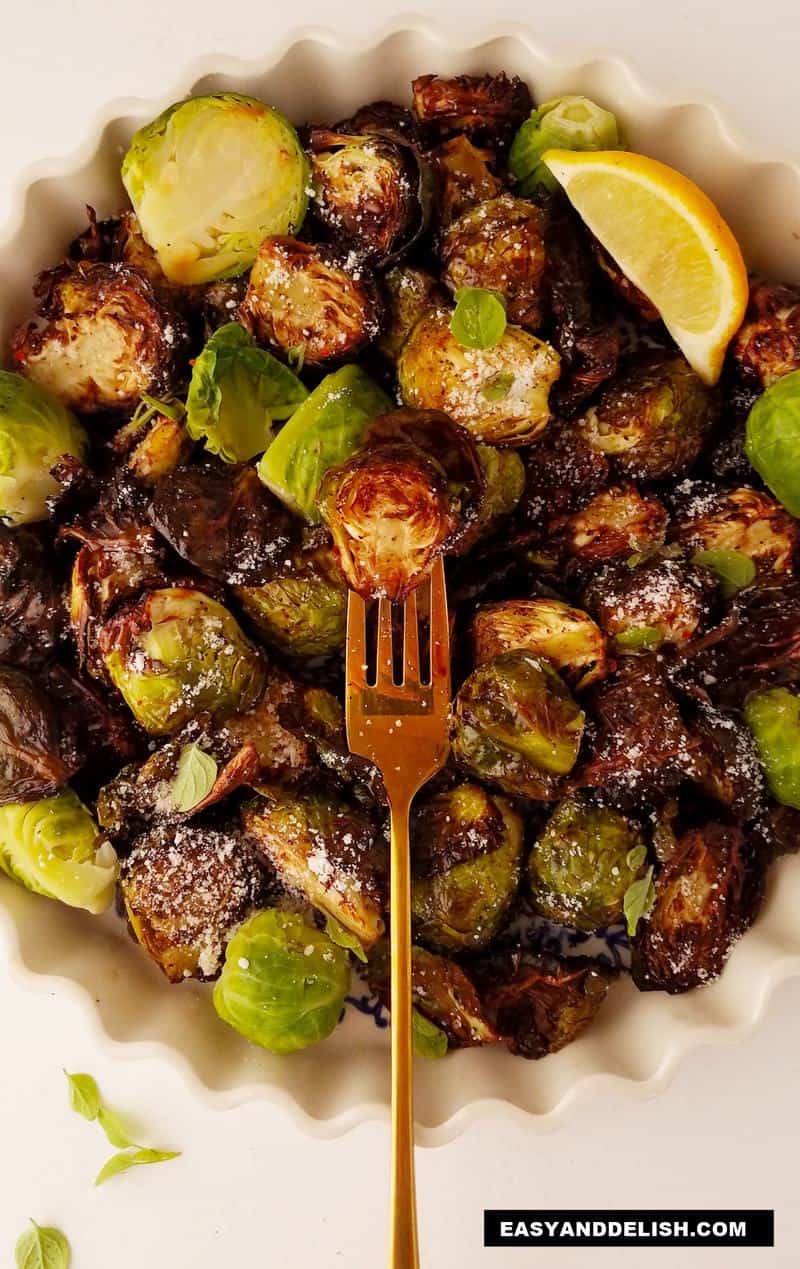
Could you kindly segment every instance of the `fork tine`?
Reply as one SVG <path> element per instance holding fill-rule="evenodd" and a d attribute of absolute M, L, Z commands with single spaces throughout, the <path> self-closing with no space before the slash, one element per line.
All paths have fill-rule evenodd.
<path fill-rule="evenodd" d="M 430 577 L 430 634 L 431 680 L 435 699 L 443 695 L 449 696 L 449 636 L 447 600 L 443 560 L 440 556 L 436 561 Z"/>
<path fill-rule="evenodd" d="M 348 686 L 363 689 L 366 685 L 367 658 L 366 653 L 366 603 L 355 591 L 350 591 L 348 596 L 347 619 L 347 657 L 346 674 Z"/>
<path fill-rule="evenodd" d="M 403 685 L 420 684 L 420 659 L 417 602 L 416 591 L 412 591 L 406 599 L 404 607 L 404 624 Z"/>
<path fill-rule="evenodd" d="M 392 608 L 391 601 L 386 598 L 380 598 L 378 602 L 378 622 L 377 645 L 376 674 L 376 684 L 378 688 L 393 685 L 393 651 Z"/>

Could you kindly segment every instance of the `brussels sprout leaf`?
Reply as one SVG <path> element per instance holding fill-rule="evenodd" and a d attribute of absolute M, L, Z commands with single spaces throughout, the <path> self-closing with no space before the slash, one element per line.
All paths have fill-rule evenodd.
<path fill-rule="evenodd" d="M 635 935 L 639 920 L 648 915 L 655 899 L 655 888 L 653 882 L 654 868 L 651 866 L 642 878 L 635 881 L 628 887 L 623 900 L 623 909 L 627 924 L 628 933 L 631 937 Z"/>
<path fill-rule="evenodd" d="M 702 550 L 695 553 L 692 558 L 692 563 L 706 567 L 717 576 L 723 597 L 729 598 L 740 589 L 750 584 L 756 576 L 756 566 L 752 559 L 743 552 L 731 549 L 720 549 L 716 550 Z"/>
<path fill-rule="evenodd" d="M 745 449 L 748 460 L 783 506 L 794 516 L 800 516 L 800 370 L 784 375 L 757 399 L 747 419 Z"/>
<path fill-rule="evenodd" d="M 657 648 L 663 640 L 663 634 L 661 630 L 655 627 L 644 626 L 631 628 L 616 635 L 614 641 L 619 649 L 627 651 L 643 651 Z"/>
<path fill-rule="evenodd" d="M 71 1261 L 71 1252 L 69 1243 L 63 1232 L 51 1227 L 41 1227 L 32 1221 L 32 1228 L 25 1231 L 18 1240 L 15 1249 L 15 1259 L 16 1269 L 67 1269 Z"/>
<path fill-rule="evenodd" d="M 96 1187 L 136 1166 L 146 1165 L 164 1162 L 179 1157 L 180 1152 L 163 1151 L 146 1148 L 136 1148 L 121 1151 L 110 1158 L 98 1174 L 94 1183 Z"/>
<path fill-rule="evenodd" d="M 330 939 L 339 946 L 352 952 L 360 962 L 366 963 L 368 958 L 359 940 L 337 920 L 331 916 L 327 916 L 325 931 Z"/>
<path fill-rule="evenodd" d="M 214 784 L 219 769 L 216 760 L 196 743 L 191 743 L 183 747 L 180 755 L 177 771 L 170 790 L 170 800 L 174 809 L 180 812 L 190 811 L 207 796 Z"/>
<path fill-rule="evenodd" d="M 456 293 L 456 305 L 449 325 L 453 335 L 464 347 L 481 350 L 493 348 L 501 339 L 506 327 L 506 311 L 502 298 L 494 292 L 478 288 L 463 288 Z"/>
<path fill-rule="evenodd" d="M 441 1058 L 447 1053 L 448 1045 L 448 1038 L 444 1031 L 414 1008 L 412 1012 L 412 1040 L 414 1053 L 418 1056 L 432 1058 Z"/>
<path fill-rule="evenodd" d="M 86 1074 L 71 1074 L 65 1071 L 69 1086 L 69 1095 L 71 1109 L 89 1121 L 97 1120 L 101 1105 L 101 1100 L 98 1086 L 94 1078 Z"/>
<path fill-rule="evenodd" d="M 515 376 L 510 373 L 498 373 L 486 382 L 482 389 L 482 394 L 485 400 L 492 402 L 502 400 L 507 397 L 515 381 Z"/>

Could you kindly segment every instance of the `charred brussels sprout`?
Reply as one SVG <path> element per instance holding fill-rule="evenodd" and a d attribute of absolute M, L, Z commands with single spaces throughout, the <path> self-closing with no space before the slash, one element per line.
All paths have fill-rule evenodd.
<path fill-rule="evenodd" d="M 415 324 L 428 309 L 442 301 L 443 294 L 436 279 L 422 269 L 407 265 L 397 265 L 383 276 L 384 315 L 382 332 L 375 344 L 378 349 L 389 361 L 396 362 L 406 339 Z"/>
<path fill-rule="evenodd" d="M 758 754 L 764 769 L 771 794 L 781 804 L 800 809 L 800 697 L 782 686 L 752 695 L 745 703 L 745 719 L 754 737 Z"/>
<path fill-rule="evenodd" d="M 513 953 L 497 957 L 476 968 L 481 999 L 500 1036 L 512 1053 L 530 1059 L 539 1059 L 558 1051 L 579 1037 L 593 1019 L 607 994 L 613 974 L 598 963 L 582 958 L 561 959 L 551 955 L 528 956 Z"/>
<path fill-rule="evenodd" d="M 13 373 L 0 371 L 0 518 L 9 524 L 18 525 L 46 519 L 49 515 L 48 500 L 60 487 L 50 471 L 63 456 L 68 455 L 82 462 L 88 450 L 88 437 L 78 422 L 59 400 L 43 388 Z"/>
<path fill-rule="evenodd" d="M 631 568 L 627 563 L 608 564 L 593 578 L 584 594 L 585 603 L 595 614 L 605 634 L 611 639 L 618 654 L 645 652 L 664 644 L 681 647 L 696 635 L 709 614 L 715 587 L 714 581 L 705 570 L 674 559 L 654 558 Z"/>
<path fill-rule="evenodd" d="M 476 448 L 469 434 L 444 415 L 433 411 L 399 410 L 372 421 L 361 450 L 343 464 L 328 471 L 320 491 L 320 509 L 331 531 L 339 562 L 350 586 L 365 597 L 381 595 L 396 600 L 403 598 L 428 574 L 437 556 L 458 546 L 476 519 L 483 490 L 483 478 Z"/>
<path fill-rule="evenodd" d="M 463 133 L 446 141 L 428 154 L 438 178 L 439 192 L 437 212 L 439 225 L 444 229 L 455 219 L 468 209 L 483 201 L 493 199 L 502 192 L 503 184 L 492 171 L 491 166 L 495 156 L 491 150 L 478 148 Z"/>
<path fill-rule="evenodd" d="M 550 418 L 549 392 L 559 373 L 560 360 L 554 349 L 523 329 L 509 324 L 498 343 L 487 349 L 468 348 L 459 343 L 450 328 L 451 313 L 442 307 L 430 309 L 416 324 L 405 343 L 397 366 L 402 399 L 412 407 L 441 410 L 468 429 L 477 440 L 496 445 L 527 445 L 544 430 Z"/>
<path fill-rule="evenodd" d="M 251 708 L 263 691 L 265 679 L 262 660 L 225 607 L 201 592 L 184 588 L 166 588 L 149 592 L 142 600 L 110 619 L 100 631 L 99 645 L 106 671 L 142 727 L 152 735 L 174 733 L 193 717 L 206 710 L 217 716 Z"/>
<path fill-rule="evenodd" d="M 127 467 L 138 483 L 146 487 L 152 487 L 165 477 L 170 475 L 189 458 L 193 448 L 192 441 L 181 418 L 172 417 L 159 411 L 154 412 L 141 436 L 137 429 L 126 434 L 128 425 L 117 433 L 112 443 L 116 452 L 125 455 Z"/>
<path fill-rule="evenodd" d="M 212 996 L 218 1016 L 248 1040 L 276 1054 L 289 1054 L 323 1040 L 337 1027 L 351 978 L 348 953 L 333 943 L 329 937 L 299 915 L 272 909 L 257 913 L 240 927 L 228 946 L 225 964 Z"/>
<path fill-rule="evenodd" d="M 797 523 L 780 504 L 762 492 L 744 486 L 728 490 L 715 490 L 700 484 L 681 499 L 672 531 L 674 538 L 691 553 L 701 553 L 709 557 L 708 564 L 713 568 L 713 554 L 737 553 L 752 561 L 759 575 L 789 572 L 800 540 Z"/>
<path fill-rule="evenodd" d="M 655 902 L 648 916 L 639 923 L 633 943 L 632 978 L 639 990 L 664 990 L 672 994 L 684 992 L 719 976 L 734 944 L 756 916 L 761 898 L 761 866 L 753 860 L 740 827 L 712 822 L 687 832 L 679 841 L 674 855 L 662 868 L 655 882 Z"/>
<path fill-rule="evenodd" d="M 718 416 L 718 399 L 680 356 L 638 367 L 617 378 L 604 389 L 598 402 L 587 410 L 583 423 L 591 446 L 607 456 L 622 476 L 637 480 L 656 480 L 679 474 L 697 458 Z"/>
<path fill-rule="evenodd" d="M 544 299 L 544 276 L 546 261 L 543 231 L 544 213 L 534 204 L 505 194 L 472 207 L 450 224 L 443 237 L 441 252 L 444 284 L 455 294 L 464 287 L 477 287 L 493 291 L 504 298 L 509 321 L 535 331 L 542 323 Z"/>
<path fill-rule="evenodd" d="M 82 263 L 73 267 L 63 265 L 41 276 L 36 289 L 39 305 L 35 318 L 17 328 L 11 342 L 13 361 L 25 374 L 60 399 L 66 405 L 87 414 L 105 411 L 133 411 L 144 392 L 157 395 L 172 387 L 188 345 L 184 322 L 156 293 L 149 279 L 138 268 L 100 263 Z"/>
<path fill-rule="evenodd" d="M 474 985 L 464 970 L 453 961 L 415 945 L 412 949 L 412 996 L 415 1009 L 425 1018 L 444 1031 L 451 1046 L 458 1048 L 480 1046 L 496 1042 L 498 1037 L 487 1016 Z M 390 961 L 388 940 L 382 940 L 371 952 L 367 968 L 367 980 L 371 988 L 386 1005 L 390 1008 Z"/>
<path fill-rule="evenodd" d="M 308 166 L 294 129 L 278 111 L 250 97 L 232 93 L 221 93 L 177 102 L 135 134 L 122 165 L 122 176 L 148 244 L 152 247 L 167 278 L 176 283 L 197 284 L 242 273 L 253 263 L 259 244 L 267 235 L 294 233 L 303 221 L 307 202 Z"/>
<path fill-rule="evenodd" d="M 91 814 L 71 789 L 67 788 L 46 799 L 0 805 L 0 868 L 11 878 L 33 892 L 97 915 L 107 909 L 113 901 L 118 869 L 117 856 L 111 844 L 101 835 Z"/>
<path fill-rule="evenodd" d="M 732 599 L 725 622 L 705 649 L 700 649 L 691 662 L 692 678 L 716 699 L 738 706 L 751 691 L 772 684 L 776 677 L 785 682 L 797 681 L 800 668 L 800 583 L 792 577 L 768 576 L 741 589 Z"/>
<path fill-rule="evenodd" d="M 491 141 L 506 141 L 533 107 L 530 93 L 523 80 L 500 73 L 477 76 L 464 75 L 448 78 L 427 74 L 413 80 L 413 108 L 416 119 L 439 135 L 457 133 Z"/>
<path fill-rule="evenodd" d="M 415 874 L 412 890 L 412 915 L 418 940 L 442 951 L 459 952 L 484 948 L 497 933 L 516 893 L 520 878 L 524 828 L 520 817 L 505 798 L 491 796 L 477 784 L 466 783 L 433 797 L 417 810 L 412 827 Z"/>
<path fill-rule="evenodd" d="M 134 936 L 171 982 L 177 983 L 191 977 L 207 980 L 217 977 L 222 964 L 225 947 L 238 925 L 258 906 L 264 887 L 264 878 L 253 855 L 239 834 L 233 830 L 194 825 L 174 827 L 159 826 L 139 837 L 122 868 L 120 886 L 125 913 Z"/>
<path fill-rule="evenodd" d="M 330 656 L 344 646 L 347 608 L 347 587 L 330 550 L 322 548 L 316 551 L 299 552 L 293 557 L 291 565 L 275 578 L 260 585 L 237 587 L 236 594 L 240 605 L 259 633 L 267 642 L 292 659 Z"/>
<path fill-rule="evenodd" d="M 599 562 L 646 552 L 664 544 L 669 517 L 662 503 L 655 497 L 642 495 L 632 486 L 609 488 L 600 492 L 580 511 L 570 516 L 556 518 L 550 525 L 553 535 L 553 544 L 576 558 L 590 562 Z"/>
<path fill-rule="evenodd" d="M 558 805 L 533 848 L 529 860 L 528 873 L 533 901 L 537 911 L 549 920 L 587 932 L 603 928 L 622 919 L 623 902 L 627 889 L 645 873 L 646 849 L 638 825 L 610 807 L 594 805 L 576 797 L 569 797 Z"/>
<path fill-rule="evenodd" d="M 551 525 L 585 507 L 609 481 L 609 465 L 604 456 L 591 450 L 580 430 L 573 425 L 554 422 L 539 441 L 528 450 L 525 457 L 526 481 L 519 508 L 520 518 L 538 532 L 547 531 Z"/>
<path fill-rule="evenodd" d="M 259 342 L 299 358 L 308 365 L 351 359 L 378 335 L 380 328 L 380 307 L 374 279 L 364 266 L 353 265 L 346 256 L 331 246 L 310 244 L 290 237 L 268 237 L 262 243 L 251 272 L 248 289 L 240 310 L 240 319 L 253 333 Z"/>
<path fill-rule="evenodd" d="M 595 150 L 613 150 L 621 147 L 621 140 L 615 116 L 586 97 L 575 95 L 566 95 L 544 103 L 524 122 L 514 138 L 509 155 L 509 168 L 523 194 L 529 197 L 541 186 L 550 191 L 557 189 L 557 182 L 541 160 L 546 150 L 561 149 L 580 151 Z"/>
<path fill-rule="evenodd" d="M 35 530 L 23 528 L 10 529 L 0 523 L 0 662 L 34 668 L 47 660 L 59 641 L 66 615 L 63 595 L 46 557 L 43 542 Z"/>
<path fill-rule="evenodd" d="M 527 600 L 507 600 L 481 606 L 476 613 L 471 626 L 473 652 L 476 664 L 480 665 L 506 652 L 517 649 L 527 651 L 552 663 L 578 689 L 583 688 L 606 674 L 606 656 L 605 641 L 599 628 L 586 613 L 557 599 L 539 598 Z"/>
<path fill-rule="evenodd" d="M 63 742 L 62 731 L 54 707 L 32 679 L 24 672 L 0 665 L 0 804 L 40 799 L 56 793 L 78 766 L 76 757 Z"/>
<path fill-rule="evenodd" d="M 752 289 L 745 321 L 731 344 L 729 355 L 735 374 L 745 386 L 759 392 L 770 387 L 785 375 L 800 369 L 800 289 L 767 282 L 757 282 Z"/>
<path fill-rule="evenodd" d="M 312 792 L 307 794 L 273 796 L 247 805 L 242 813 L 245 834 L 258 853 L 273 866 L 284 885 L 291 891 L 299 893 L 316 907 L 338 922 L 355 937 L 364 949 L 369 949 L 383 933 L 383 897 L 379 874 L 380 857 L 374 824 L 366 812 L 328 794 Z"/>
<path fill-rule="evenodd" d="M 453 754 L 463 768 L 480 779 L 487 779 L 508 793 L 549 801 L 556 795 L 562 778 L 572 770 L 578 755 L 585 719 L 555 668 L 524 651 L 510 651 L 481 666 L 469 676 L 456 697 L 452 729 Z"/>

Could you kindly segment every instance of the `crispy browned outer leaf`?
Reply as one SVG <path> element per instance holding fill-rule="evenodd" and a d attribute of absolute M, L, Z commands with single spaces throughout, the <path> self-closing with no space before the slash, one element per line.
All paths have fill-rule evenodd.
<path fill-rule="evenodd" d="M 721 624 L 690 648 L 692 655 L 684 672 L 711 698 L 725 704 L 739 704 L 751 690 L 770 683 L 791 683 L 800 679 L 800 580 L 783 575 L 770 575 L 738 592 Z"/>
<path fill-rule="evenodd" d="M 742 384 L 757 391 L 767 388 L 783 376 L 800 368 L 800 288 L 760 281 L 753 285 L 746 317 L 730 348 L 729 359 L 735 375 Z"/>
<path fill-rule="evenodd" d="M 632 978 L 640 990 L 664 990 L 674 995 L 718 978 L 735 942 L 754 920 L 761 902 L 765 864 L 738 826 L 711 822 L 685 833 L 670 861 L 663 866 L 656 879 L 655 902 L 649 916 L 641 921 L 633 942 Z"/>
<path fill-rule="evenodd" d="M 640 319 L 649 324 L 660 321 L 659 311 L 636 285 L 627 278 L 613 258 L 593 235 L 588 235 L 593 257 L 597 265 L 608 278 L 618 296 L 633 309 Z"/>
<path fill-rule="evenodd" d="M 533 102 L 527 85 L 521 79 L 501 73 L 478 76 L 465 75 L 447 78 L 429 74 L 416 78 L 412 83 L 413 109 L 417 120 L 439 137 L 461 132 L 482 141 L 508 142 L 532 109 Z"/>
<path fill-rule="evenodd" d="M 36 531 L 23 527 L 12 530 L 0 524 L 0 661 L 33 669 L 42 664 L 56 648 L 66 623 L 67 610 L 63 591 L 50 569 L 42 539 Z"/>
<path fill-rule="evenodd" d="M 596 962 L 581 958 L 561 959 L 551 955 L 525 956 L 513 952 L 490 956 L 475 966 L 480 997 L 499 1034 L 512 1053 L 531 1059 L 541 1058 L 558 1051 L 577 1038 L 591 1022 L 606 996 L 613 973 Z"/>
<path fill-rule="evenodd" d="M 765 493 L 747 486 L 730 489 L 712 488 L 707 482 L 692 482 L 685 491 L 681 488 L 675 500 L 677 514 L 671 528 L 671 536 L 690 553 L 708 550 L 739 551 L 752 560 L 760 575 L 791 571 L 800 540 L 800 525 L 778 502 Z"/>
<path fill-rule="evenodd" d="M 770 803 L 758 818 L 750 827 L 750 833 L 767 860 L 771 861 L 783 855 L 797 853 L 800 848 L 800 810 L 775 803 Z"/>
<path fill-rule="evenodd" d="M 479 785 L 474 783 L 459 786 L 465 801 L 465 812 L 462 817 L 456 813 L 462 804 L 453 798 L 452 790 L 445 790 L 416 804 L 412 812 L 411 831 L 414 877 L 423 879 L 443 874 L 455 866 L 496 850 L 504 843 L 505 821 L 496 800 Z"/>
<path fill-rule="evenodd" d="M 721 710 L 709 704 L 700 703 L 695 706 L 690 722 L 692 734 L 700 740 L 700 746 L 696 756 L 697 772 L 696 781 L 708 794 L 743 821 L 753 819 L 763 807 L 765 796 L 765 784 L 763 772 L 751 731 L 736 714 Z"/>
<path fill-rule="evenodd" d="M 76 755 L 63 750 L 57 714 L 53 704 L 25 672 L 0 665 L 0 803 L 33 801 L 50 796 L 63 786 L 77 767 Z"/>
<path fill-rule="evenodd" d="M 582 432 L 572 424 L 551 423 L 540 441 L 523 452 L 526 469 L 526 484 L 518 509 L 518 516 L 525 523 L 543 532 L 558 518 L 578 512 L 608 484 L 610 468 L 605 456 L 592 450 Z"/>
<path fill-rule="evenodd" d="M 440 230 L 446 229 L 454 219 L 470 208 L 481 202 L 495 197 L 502 192 L 502 182 L 491 170 L 496 157 L 491 149 L 478 148 L 462 133 L 442 143 L 428 153 L 438 180 L 437 219 Z"/>
<path fill-rule="evenodd" d="M 127 716 L 112 706 L 105 691 L 96 689 L 81 678 L 78 672 L 62 663 L 50 661 L 41 674 L 40 679 L 50 698 L 56 702 L 62 719 L 69 722 L 70 734 L 74 733 L 77 751 L 85 760 L 86 773 L 96 782 L 102 780 L 110 769 L 116 770 L 121 762 L 130 762 L 141 753 L 144 743 Z"/>
<path fill-rule="evenodd" d="M 453 961 L 415 945 L 412 951 L 412 991 L 413 1003 L 424 1015 L 443 1029 L 453 1047 L 473 1047 L 497 1042 L 498 1036 L 487 1015 L 473 983 L 464 970 Z M 388 941 L 382 941 L 371 951 L 367 971 L 367 978 L 370 986 L 387 1006 L 391 1008 Z"/>
<path fill-rule="evenodd" d="M 665 539 L 668 520 L 667 510 L 654 495 L 643 495 L 632 485 L 610 487 L 599 492 L 580 510 L 571 515 L 558 516 L 550 523 L 550 538 L 546 546 L 588 563 L 596 563 L 646 552 L 662 545 Z"/>

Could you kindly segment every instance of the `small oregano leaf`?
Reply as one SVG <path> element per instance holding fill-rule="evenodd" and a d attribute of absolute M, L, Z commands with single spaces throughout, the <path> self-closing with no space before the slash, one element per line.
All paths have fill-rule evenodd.
<path fill-rule="evenodd" d="M 490 378 L 482 387 L 482 395 L 486 401 L 493 402 L 503 400 L 507 397 L 515 381 L 515 375 L 501 372 Z"/>
<path fill-rule="evenodd" d="M 71 1252 L 69 1242 L 60 1230 L 50 1227 L 41 1227 L 32 1221 L 32 1227 L 24 1232 L 18 1240 L 15 1249 L 15 1262 L 17 1269 L 67 1269 L 71 1261 Z"/>
<path fill-rule="evenodd" d="M 97 1119 L 101 1106 L 101 1101 L 98 1085 L 92 1076 L 82 1073 L 74 1074 L 64 1071 L 69 1087 L 69 1096 L 71 1109 L 89 1121 L 93 1121 Z"/>
<path fill-rule="evenodd" d="M 95 1187 L 102 1185 L 109 1180 L 127 1171 L 132 1167 L 160 1163 L 179 1157 L 180 1152 L 163 1151 L 146 1148 L 135 1148 L 121 1151 L 110 1158 L 98 1174 L 94 1183 Z"/>
<path fill-rule="evenodd" d="M 496 346 L 503 336 L 507 323 L 505 305 L 497 293 L 479 288 L 463 288 L 456 293 L 456 304 L 450 323 L 451 333 L 462 346 L 473 349 L 485 350 Z"/>
<path fill-rule="evenodd" d="M 623 901 L 623 909 L 627 924 L 627 929 L 629 936 L 634 937 L 640 919 L 647 916 L 653 905 L 655 898 L 655 887 L 653 881 L 654 869 L 651 865 L 643 877 L 633 882 L 626 890 Z"/>
<path fill-rule="evenodd" d="M 412 1012 L 412 1037 L 413 1051 L 417 1056 L 431 1058 L 442 1058 L 448 1051 L 448 1038 L 443 1030 L 414 1008 Z"/>
<path fill-rule="evenodd" d="M 186 411 L 185 405 L 180 400 L 160 400 L 146 393 L 142 393 L 140 399 L 149 409 L 164 416 L 174 422 L 180 422 Z"/>
<path fill-rule="evenodd" d="M 357 937 L 332 916 L 328 916 L 326 920 L 325 931 L 332 942 L 343 948 L 352 952 L 361 963 L 366 963 L 368 959 L 363 947 Z"/>
<path fill-rule="evenodd" d="M 755 578 L 757 569 L 754 561 L 743 552 L 733 549 L 719 549 L 697 551 L 691 559 L 694 564 L 705 566 L 717 576 L 723 597 L 730 598 L 740 589 L 750 584 Z"/>
<path fill-rule="evenodd" d="M 663 641 L 663 633 L 659 628 L 646 626 L 632 628 L 614 635 L 614 642 L 618 649 L 625 651 L 647 651 L 657 648 Z"/>
<path fill-rule="evenodd" d="M 117 1114 L 101 1105 L 98 1114 L 98 1121 L 110 1144 L 118 1149 L 126 1149 L 137 1144 L 130 1137 Z"/>
<path fill-rule="evenodd" d="M 631 848 L 626 857 L 626 864 L 631 871 L 638 872 L 646 860 L 647 856 L 647 850 L 644 844 Z"/>
<path fill-rule="evenodd" d="M 190 743 L 182 748 L 176 774 L 170 789 L 170 801 L 175 810 L 182 812 L 190 811 L 203 800 L 213 787 L 218 771 L 217 761 L 196 743 Z"/>

